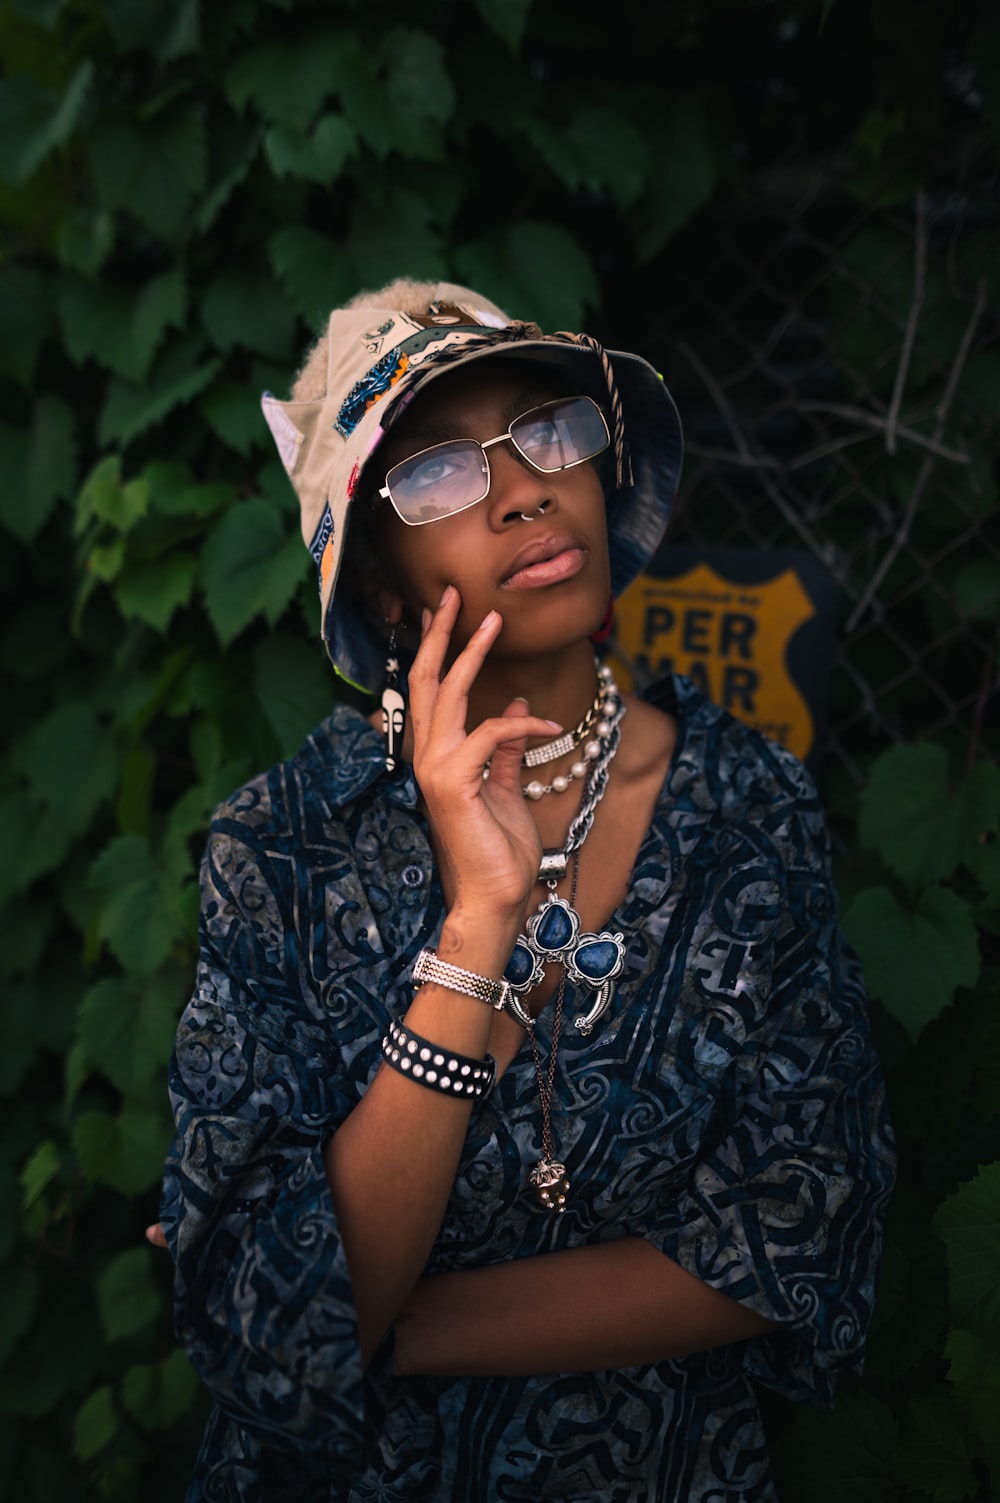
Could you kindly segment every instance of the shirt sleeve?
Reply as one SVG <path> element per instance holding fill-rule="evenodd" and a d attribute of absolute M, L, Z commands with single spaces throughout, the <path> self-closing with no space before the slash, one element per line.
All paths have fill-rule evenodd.
<path fill-rule="evenodd" d="M 297 953 L 298 940 L 282 909 L 294 901 L 294 885 L 238 824 L 216 820 L 202 869 L 201 953 L 195 990 L 179 1026 L 169 1075 L 176 1134 L 166 1173 L 161 1219 L 176 1264 L 175 1323 L 178 1339 L 219 1405 L 231 1433 L 243 1429 L 248 1445 L 285 1452 L 297 1465 L 354 1466 L 361 1451 L 363 1411 L 362 1366 L 351 1284 L 323 1163 L 323 1143 L 352 1106 L 332 1030 Z"/>
<path fill-rule="evenodd" d="M 757 1030 L 748 1036 L 720 1098 L 716 1122 L 681 1194 L 662 1206 L 647 1239 L 695 1276 L 783 1327 L 736 1349 L 748 1374 L 795 1400 L 831 1404 L 838 1369 L 859 1370 L 873 1305 L 885 1209 L 894 1174 L 894 1152 L 881 1069 L 870 1038 L 865 990 L 859 964 L 838 929 L 825 826 L 813 795 L 806 806 L 775 821 L 783 868 L 781 904 L 769 940 L 770 983 Z"/>

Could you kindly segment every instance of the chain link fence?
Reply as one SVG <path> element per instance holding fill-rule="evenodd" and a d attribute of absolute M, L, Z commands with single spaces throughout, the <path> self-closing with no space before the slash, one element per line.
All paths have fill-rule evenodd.
<path fill-rule="evenodd" d="M 1000 394 L 1000 213 L 995 162 L 974 139 L 954 150 L 933 189 L 907 189 L 906 167 L 869 186 L 864 206 L 832 168 L 791 163 L 756 180 L 753 198 L 723 205 L 702 216 L 670 247 L 670 280 L 654 331 L 653 348 L 684 417 L 688 458 L 671 539 L 714 545 L 807 548 L 837 581 L 840 609 L 825 728 L 825 773 L 859 784 L 871 753 L 894 741 L 935 737 L 964 762 L 1000 755 L 997 637 L 1000 620 L 1000 519 L 997 506 L 996 441 Z"/>

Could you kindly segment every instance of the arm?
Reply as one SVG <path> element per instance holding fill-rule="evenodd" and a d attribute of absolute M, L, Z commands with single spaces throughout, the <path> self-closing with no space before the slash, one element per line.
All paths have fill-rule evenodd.
<path fill-rule="evenodd" d="M 527 735 L 552 735 L 552 723 L 527 716 L 525 701 L 514 700 L 500 719 L 485 721 L 466 735 L 468 692 L 503 624 L 495 612 L 489 615 L 443 677 L 445 658 L 461 601 L 451 588 L 433 619 L 425 612 L 424 637 L 409 676 L 415 771 L 428 810 L 449 907 L 438 948 L 439 957 L 481 975 L 500 978 L 515 943 L 537 875 L 541 842 L 520 790 L 519 766 Z M 468 1127 L 472 1103 L 430 1090 L 383 1065 L 361 1102 L 325 1147 L 326 1171 L 351 1270 L 363 1358 L 366 1363 L 421 1275 L 442 1220 Z M 438 1045 L 481 1060 L 486 1053 L 494 1014 L 478 1001 L 435 985 L 421 986 L 403 1021 L 409 1029 Z M 488 782 L 481 775 L 487 760 L 492 768 Z"/>
<path fill-rule="evenodd" d="M 527 1375 L 614 1369 L 648 1364 L 747 1339 L 775 1328 L 774 1324 L 691 1275 L 638 1237 L 420 1280 L 397 1320 L 394 1359 L 396 1375 L 423 1374 L 455 1376 Z"/>
<path fill-rule="evenodd" d="M 356 1080 L 345 1078 L 338 1032 L 296 957 L 304 940 L 290 907 L 288 854 L 280 810 L 285 798 L 281 769 L 241 793 L 216 819 L 203 867 L 202 952 L 196 991 L 180 1024 L 170 1076 L 177 1134 L 165 1177 L 162 1224 L 176 1262 L 175 1315 L 179 1339 L 223 1410 L 264 1444 L 352 1465 L 362 1430 L 362 1366 L 419 1276 L 442 1215 L 467 1127 L 469 1107 L 381 1069 L 359 1106 Z M 444 957 L 497 976 L 506 962 L 538 864 L 537 833 L 526 830 L 517 774 L 524 734 L 549 732 L 548 724 L 518 716 L 519 739 L 502 774 L 510 718 L 464 736 L 464 688 L 500 628 L 496 620 L 441 685 L 433 658 L 426 674 L 432 712 L 442 697 L 449 712 L 422 739 L 427 787 L 454 791 L 456 751 L 482 791 L 482 765 L 493 756 L 490 796 L 494 806 L 505 796 L 522 822 L 520 861 L 512 861 L 514 895 L 504 922 L 502 870 L 452 838 L 446 809 L 440 820 L 453 899 L 441 945 Z M 414 1030 L 464 1053 L 484 1055 L 493 1012 L 475 1000 L 425 986 L 406 1017 Z M 432 638 L 443 658 L 458 599 Z M 487 810 L 479 840 L 497 852 L 496 817 Z M 352 882 L 349 850 L 343 850 L 345 881 Z M 491 949 L 476 946 L 480 932 L 493 936 Z"/>
<path fill-rule="evenodd" d="M 756 1011 L 745 997 L 741 1015 L 748 1031 L 722 1099 L 726 1104 L 679 1193 L 659 1196 L 654 1187 L 634 1202 L 634 1238 L 421 1281 L 397 1322 L 396 1361 L 399 1373 L 495 1374 L 583 1370 L 646 1363 L 739 1341 L 739 1362 L 756 1376 L 795 1397 L 828 1396 L 834 1369 L 857 1364 L 871 1307 L 884 1201 L 892 1178 L 892 1155 L 880 1071 L 868 1037 L 864 994 L 855 960 L 840 938 L 826 864 L 825 837 L 814 796 L 795 790 L 793 809 L 780 793 L 779 848 L 762 835 L 761 852 L 782 850 L 788 877 L 775 888 L 774 929 Z M 694 1018 L 725 1001 L 726 979 L 695 969 L 701 979 L 690 1003 Z M 748 891 L 763 898 L 754 864 L 748 872 Z M 720 997 L 700 997 L 702 986 L 720 985 Z"/>

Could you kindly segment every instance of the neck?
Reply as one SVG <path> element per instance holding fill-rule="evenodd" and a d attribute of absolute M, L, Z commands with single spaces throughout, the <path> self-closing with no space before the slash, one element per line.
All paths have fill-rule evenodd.
<path fill-rule="evenodd" d="M 527 700 L 531 713 L 556 721 L 566 729 L 572 729 L 593 700 L 596 687 L 593 647 L 588 640 L 530 660 L 487 660 L 470 693 L 467 726 L 469 730 L 486 718 L 499 715 L 514 698 L 521 697 Z"/>

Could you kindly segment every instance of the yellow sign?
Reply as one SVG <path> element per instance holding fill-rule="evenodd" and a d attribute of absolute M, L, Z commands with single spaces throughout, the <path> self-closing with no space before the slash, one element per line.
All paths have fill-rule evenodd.
<path fill-rule="evenodd" d="M 815 740 L 815 726 L 808 704 L 789 673 L 787 648 L 796 630 L 817 613 L 794 570 L 788 569 L 765 583 L 735 584 L 702 562 L 683 575 L 663 580 L 642 575 L 618 600 L 613 651 L 621 663 L 623 687 L 631 687 L 632 667 L 651 679 L 673 671 L 691 678 L 709 698 L 764 734 L 779 741 L 805 761 Z"/>

